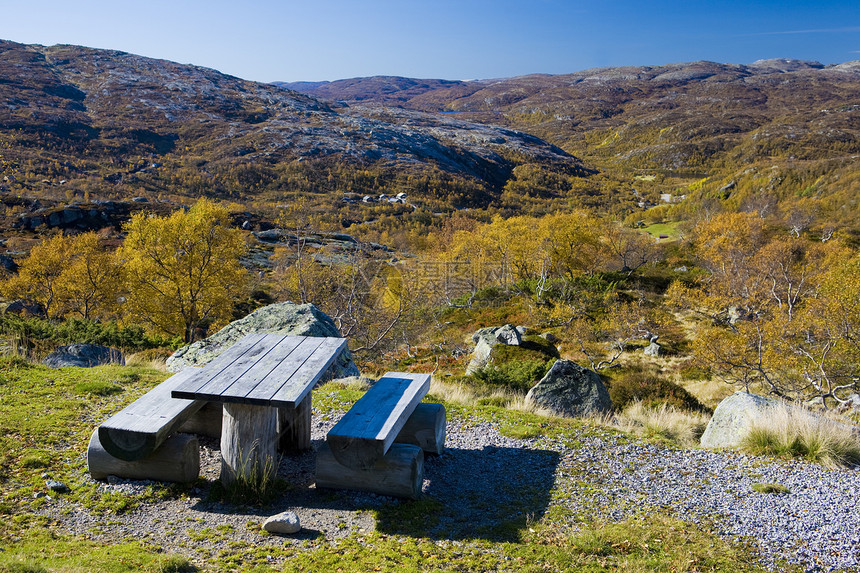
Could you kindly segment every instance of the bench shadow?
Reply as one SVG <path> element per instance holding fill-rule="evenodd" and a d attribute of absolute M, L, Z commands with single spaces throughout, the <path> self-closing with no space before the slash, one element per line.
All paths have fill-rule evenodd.
<path fill-rule="evenodd" d="M 404 500 L 386 496 L 348 490 L 315 489 L 314 480 L 316 449 L 321 441 L 315 440 L 313 449 L 300 455 L 283 456 L 278 473 L 285 488 L 278 497 L 265 507 L 243 508 L 248 513 L 263 517 L 291 508 L 304 513 L 315 510 L 374 513 L 375 529 L 381 533 L 452 540 L 483 539 L 496 542 L 518 542 L 522 531 L 541 518 L 548 508 L 560 458 L 559 452 L 490 446 L 479 449 L 448 449 L 440 456 L 425 457 L 423 494 L 420 500 Z M 204 497 L 192 506 L 195 510 L 211 513 L 234 513 L 237 507 L 208 500 Z M 309 539 L 325 533 L 316 530 L 301 532 L 304 538 Z"/>
<path fill-rule="evenodd" d="M 489 446 L 481 449 L 448 449 L 441 457 L 428 456 L 425 461 L 425 477 L 424 496 L 422 500 L 388 505 L 377 512 L 377 528 L 380 532 L 451 540 L 484 539 L 496 542 L 518 542 L 521 531 L 540 519 L 547 512 L 555 479 L 555 472 L 560 460 L 559 452 Z"/>

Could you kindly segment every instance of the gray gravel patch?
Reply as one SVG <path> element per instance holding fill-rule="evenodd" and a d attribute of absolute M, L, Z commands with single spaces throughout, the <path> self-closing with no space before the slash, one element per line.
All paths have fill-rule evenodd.
<path fill-rule="evenodd" d="M 751 539 L 761 552 L 763 564 L 777 571 L 784 560 L 810 571 L 860 570 L 860 470 L 832 470 L 808 463 L 772 460 L 732 453 L 672 449 L 642 442 L 599 429 L 564 441 L 544 439 L 520 440 L 501 436 L 495 423 L 449 420 L 446 454 L 425 459 L 424 499 L 432 504 L 425 525 L 428 537 L 458 543 L 477 538 L 515 542 L 517 531 L 537 520 L 551 507 L 561 505 L 573 516 L 568 526 L 573 533 L 590 518 L 618 521 L 658 512 L 713 526 L 726 539 Z M 56 520 L 65 532 L 105 541 L 140 539 L 165 551 L 185 555 L 201 564 L 236 542 L 265 547 L 302 546 L 305 541 L 324 538 L 333 544 L 350 534 L 363 532 L 408 533 L 404 525 L 385 518 L 385 509 L 405 502 L 388 497 L 356 492 L 316 490 L 313 483 L 315 452 L 283 458 L 279 472 L 291 485 L 274 505 L 264 509 L 228 506 L 207 500 L 207 488 L 193 489 L 188 496 L 145 505 L 124 515 L 97 516 L 60 498 L 45 505 L 41 511 Z M 303 530 L 294 536 L 264 535 L 257 527 L 267 516 L 284 511 L 296 512 Z M 211 482 L 217 479 L 220 463 L 216 440 L 202 440 L 201 462 L 203 476 Z M 133 494 L 143 492 L 152 483 L 120 480 L 98 486 L 104 490 Z M 314 418 L 313 441 L 317 448 L 338 416 L 327 415 L 328 419 Z M 791 492 L 783 495 L 754 493 L 751 487 L 756 481 L 784 484 Z M 379 522 L 371 514 L 379 510 Z"/>

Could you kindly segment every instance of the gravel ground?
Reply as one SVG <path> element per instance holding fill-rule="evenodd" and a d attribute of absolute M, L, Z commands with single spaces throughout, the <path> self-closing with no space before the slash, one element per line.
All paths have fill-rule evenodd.
<path fill-rule="evenodd" d="M 540 517 L 551 505 L 563 505 L 573 513 L 569 528 L 577 529 L 576 515 L 619 520 L 655 511 L 715 525 L 721 535 L 735 540 L 748 536 L 757 542 L 766 565 L 778 570 L 783 559 L 813 572 L 843 568 L 860 571 L 860 470 L 827 470 L 816 465 L 796 462 L 777 462 L 751 456 L 695 450 L 678 450 L 632 441 L 601 430 L 570 445 L 545 439 L 518 440 L 501 436 L 494 424 L 454 420 L 449 422 L 446 454 L 425 460 L 425 496 L 438 502 L 438 515 L 428 516 L 429 537 L 456 542 L 482 537 L 495 540 L 516 540 L 515 531 Z M 100 540 L 141 539 L 165 551 L 184 555 L 201 564 L 236 542 L 265 546 L 300 545 L 321 535 L 333 542 L 354 532 L 382 531 L 396 535 L 404 526 L 385 520 L 384 508 L 401 502 L 388 497 L 354 492 L 318 492 L 313 486 L 314 452 L 284 459 L 279 470 L 292 488 L 267 512 L 230 507 L 206 501 L 206 489 L 195 489 L 188 498 L 148 504 L 124 515 L 99 517 L 57 499 L 42 510 L 59 521 L 62 530 Z M 294 511 L 304 527 L 298 535 L 287 537 L 262 535 L 256 527 L 271 513 Z M 216 441 L 202 440 L 201 470 L 208 480 L 216 480 L 220 466 Z M 120 480 L 100 487 L 119 492 L 140 492 L 150 484 Z M 779 483 L 789 487 L 789 494 L 761 494 L 751 491 L 755 482 Z M 318 445 L 336 419 L 315 422 L 313 442 Z M 378 524 L 369 511 L 383 509 Z"/>

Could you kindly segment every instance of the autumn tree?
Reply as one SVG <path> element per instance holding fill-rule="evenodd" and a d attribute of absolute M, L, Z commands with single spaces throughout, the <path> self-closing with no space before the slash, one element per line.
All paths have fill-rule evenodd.
<path fill-rule="evenodd" d="M 712 272 L 694 288 L 675 283 L 669 290 L 669 299 L 678 305 L 705 315 L 709 319 L 699 330 L 693 347 L 697 358 L 727 381 L 792 399 L 807 399 L 812 397 L 839 402 L 855 389 L 860 355 L 856 352 L 857 310 L 860 306 L 860 294 L 854 282 L 857 277 L 857 253 L 836 241 L 818 242 L 785 230 L 767 229 L 758 214 L 721 214 L 695 229 L 696 250 L 701 264 Z"/>
<path fill-rule="evenodd" d="M 96 233 L 90 232 L 73 236 L 57 235 L 47 239 L 32 249 L 28 257 L 21 263 L 18 275 L 6 282 L 2 288 L 7 296 L 27 299 L 40 305 L 49 318 L 61 318 L 74 313 L 85 319 L 103 318 L 111 314 L 120 293 L 118 270 L 113 254 L 102 246 Z"/>
<path fill-rule="evenodd" d="M 71 239 L 62 235 L 57 235 L 43 240 L 40 244 L 33 247 L 27 258 L 22 261 L 19 267 L 18 274 L 3 284 L 3 294 L 8 297 L 25 299 L 35 303 L 42 307 L 49 318 L 55 318 L 60 316 L 61 282 L 60 278 L 70 250 Z"/>
<path fill-rule="evenodd" d="M 167 334 L 183 337 L 186 342 L 193 342 L 201 330 L 226 323 L 230 318 L 234 300 L 241 294 L 246 283 L 247 275 L 239 260 L 247 248 L 241 230 L 230 228 L 227 209 L 203 198 L 187 211 L 179 210 L 166 218 L 137 213 L 124 227 L 127 236 L 117 255 L 123 264 L 128 294 L 124 310 L 132 319 L 148 324 Z"/>

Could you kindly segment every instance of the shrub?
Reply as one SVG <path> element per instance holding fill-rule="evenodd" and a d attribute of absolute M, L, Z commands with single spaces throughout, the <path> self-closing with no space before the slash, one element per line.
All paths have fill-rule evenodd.
<path fill-rule="evenodd" d="M 554 360 L 547 361 L 541 359 L 512 360 L 498 365 L 491 364 L 474 373 L 473 377 L 478 381 L 489 386 L 503 387 L 526 392 L 542 378 L 553 364 Z"/>
<path fill-rule="evenodd" d="M 696 365 L 688 365 L 680 369 L 679 373 L 684 380 L 711 380 L 712 374 L 709 369 Z"/>
<path fill-rule="evenodd" d="M 539 336 L 525 336 L 519 346 L 505 345 L 496 345 L 492 351 L 490 364 L 473 374 L 473 378 L 482 384 L 493 387 L 502 387 L 523 392 L 526 392 L 542 378 L 559 357 L 559 353 L 555 346 Z"/>
<path fill-rule="evenodd" d="M 614 406 L 617 410 L 623 410 L 630 404 L 637 401 L 648 407 L 658 407 L 665 404 L 678 409 L 708 413 L 710 411 L 685 389 L 678 384 L 661 377 L 640 372 L 629 372 L 612 381 L 608 390 Z"/>
<path fill-rule="evenodd" d="M 136 351 L 145 349 L 163 347 L 178 348 L 182 343 L 181 339 L 171 339 L 147 334 L 141 326 L 133 324 L 122 326 L 113 321 L 102 322 L 72 318 L 57 323 L 39 318 L 28 318 L 7 314 L 0 316 L 0 333 L 6 337 L 15 340 L 20 348 L 30 349 L 37 347 L 65 345 L 78 342 L 96 344 L 118 348 L 128 351 Z"/>

